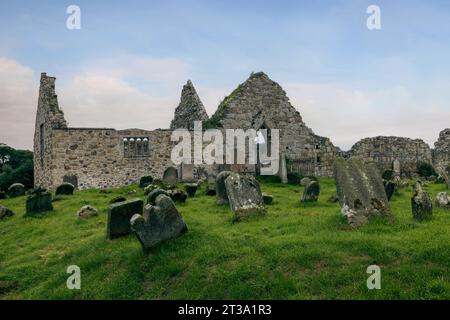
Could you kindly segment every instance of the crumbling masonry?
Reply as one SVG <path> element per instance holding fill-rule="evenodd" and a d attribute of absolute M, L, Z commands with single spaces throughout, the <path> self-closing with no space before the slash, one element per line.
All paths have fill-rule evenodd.
<path fill-rule="evenodd" d="M 355 144 L 350 151 L 344 152 L 333 145 L 330 139 L 316 135 L 305 124 L 300 114 L 291 104 L 283 89 L 265 74 L 261 72 L 253 74 L 222 101 L 214 115 L 209 118 L 201 101 L 190 80 L 183 88 L 181 98 L 169 130 L 143 130 L 139 129 L 117 130 L 110 128 L 74 128 L 68 127 L 63 113 L 59 107 L 55 87 L 55 78 L 42 73 L 40 83 L 39 97 L 35 124 L 34 147 L 35 185 L 51 189 L 64 182 L 69 182 L 80 188 L 103 188 L 130 184 L 136 182 L 142 175 L 151 175 L 157 178 L 162 178 L 166 169 L 175 167 L 179 177 L 184 180 L 193 180 L 210 175 L 216 175 L 220 170 L 224 169 L 223 165 L 183 165 L 176 167 L 171 160 L 171 151 L 176 142 L 171 142 L 171 134 L 173 129 L 182 128 L 192 130 L 194 121 L 203 121 L 203 128 L 232 129 L 267 129 L 270 136 L 270 129 L 280 129 L 280 158 L 283 162 L 280 166 L 279 175 L 284 178 L 288 172 L 297 172 L 303 175 L 331 176 L 334 160 L 339 156 L 356 156 L 367 162 L 375 162 L 381 170 L 392 169 L 393 160 L 399 160 L 404 175 L 413 173 L 419 162 L 433 163 L 436 167 L 443 168 L 449 164 L 450 129 L 443 130 L 433 150 L 421 140 L 412 140 L 407 138 L 389 137 L 366 138 Z M 235 171 L 258 172 L 257 166 L 236 165 L 226 168 Z"/>

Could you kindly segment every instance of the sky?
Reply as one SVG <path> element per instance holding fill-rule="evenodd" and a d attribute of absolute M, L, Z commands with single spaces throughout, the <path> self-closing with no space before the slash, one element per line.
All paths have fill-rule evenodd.
<path fill-rule="evenodd" d="M 440 131 L 450 126 L 450 2 L 434 0 L 358 1 L 325 0 L 311 1 L 240 1 L 220 0 L 146 1 L 130 0 L 124 1 L 0 0 L 0 142 L 20 149 L 32 149 L 35 115 L 37 104 L 40 72 L 57 77 L 56 88 L 60 106 L 70 127 L 155 128 L 168 128 L 179 100 L 182 86 L 191 79 L 209 115 L 213 114 L 220 101 L 253 72 L 263 71 L 282 86 L 307 125 L 317 134 L 329 137 L 334 144 L 346 151 L 361 138 L 382 135 L 421 138 L 433 147 Z M 68 30 L 66 22 L 70 15 L 66 11 L 69 5 L 77 5 L 81 11 L 81 30 Z M 380 7 L 381 30 L 368 30 L 366 23 L 370 15 L 366 11 L 371 4 Z"/>

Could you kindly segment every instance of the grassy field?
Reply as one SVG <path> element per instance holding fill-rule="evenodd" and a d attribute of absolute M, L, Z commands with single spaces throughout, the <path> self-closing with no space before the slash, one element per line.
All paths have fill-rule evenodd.
<path fill-rule="evenodd" d="M 136 186 L 108 190 L 104 193 L 97 190 L 77 191 L 74 196 L 58 196 L 54 202 L 55 211 L 39 217 L 24 217 L 25 197 L 0 200 L 1 204 L 16 212 L 14 217 L 0 221 L 0 283 L 10 284 L 0 290 L 0 298 L 5 299 L 332 299 L 450 299 L 450 211 L 435 208 L 433 221 L 413 223 L 410 205 L 411 188 L 394 196 L 391 202 L 396 222 L 374 220 L 368 225 L 355 229 L 348 227 L 340 215 L 339 205 L 326 202 L 327 198 L 335 192 L 334 179 L 320 179 L 322 192 L 318 203 L 305 205 L 299 201 L 304 188 L 297 186 L 265 183 L 261 185 L 263 191 L 274 195 L 274 203 L 268 207 L 267 215 L 232 225 L 232 214 L 228 207 L 215 205 L 215 197 L 204 196 L 202 191 L 182 205 L 177 205 L 189 228 L 188 233 L 177 239 L 162 244 L 152 252 L 144 254 L 135 235 L 113 240 L 105 240 L 107 202 L 115 196 L 124 195 L 128 198 L 143 197 L 143 191 Z M 69 290 L 66 286 L 68 265 L 77 265 L 81 268 L 82 290 Z M 367 267 L 373 264 L 381 266 L 381 290 L 367 290 Z M 81 221 L 76 220 L 76 211 L 87 203 L 99 208 L 100 216 Z M 443 184 L 431 184 L 426 188 L 434 198 L 437 192 L 447 190 Z"/>

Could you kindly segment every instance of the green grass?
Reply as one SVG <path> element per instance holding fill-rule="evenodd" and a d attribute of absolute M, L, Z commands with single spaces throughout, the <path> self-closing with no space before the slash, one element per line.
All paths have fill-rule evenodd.
<path fill-rule="evenodd" d="M 435 208 L 433 221 L 413 223 L 410 205 L 411 188 L 395 196 L 391 202 L 396 221 L 374 220 L 368 225 L 355 229 L 348 227 L 340 215 L 339 205 L 328 203 L 326 199 L 336 191 L 333 179 L 320 179 L 322 191 L 318 204 L 302 205 L 299 200 L 304 189 L 299 186 L 263 183 L 261 190 L 274 195 L 274 202 L 268 209 L 267 215 L 232 225 L 232 214 L 228 207 L 215 205 L 215 197 L 204 196 L 202 192 L 182 205 L 177 205 L 189 228 L 188 233 L 177 239 L 165 243 L 146 255 L 134 235 L 114 240 L 105 240 L 107 201 L 116 196 L 143 197 L 143 191 L 136 186 L 113 189 L 104 194 L 97 190 L 77 191 L 74 196 L 60 196 L 54 203 L 55 210 L 39 217 L 24 217 L 24 197 L 2 200 L 1 204 L 15 211 L 16 216 L 0 221 L 0 282 L 15 284 L 0 293 L 2 299 L 260 299 L 450 299 L 450 211 Z M 82 290 L 66 289 L 67 269 L 68 265 L 77 265 L 81 268 Z M 373 264 L 379 265 L 382 271 L 381 290 L 368 290 L 366 268 Z M 91 204 L 100 210 L 99 216 L 88 220 L 77 221 L 76 211 L 84 204 Z M 441 184 L 430 184 L 427 189 L 433 197 L 446 187 Z"/>

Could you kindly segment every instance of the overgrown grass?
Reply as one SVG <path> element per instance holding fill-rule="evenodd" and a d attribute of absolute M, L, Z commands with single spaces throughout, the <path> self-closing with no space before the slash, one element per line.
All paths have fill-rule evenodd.
<path fill-rule="evenodd" d="M 341 217 L 339 205 L 328 203 L 326 199 L 336 191 L 333 179 L 320 179 L 322 192 L 318 203 L 306 205 L 299 203 L 303 188 L 299 186 L 263 183 L 261 190 L 274 195 L 274 204 L 268 207 L 267 215 L 232 225 L 232 214 L 228 207 L 215 205 L 215 197 L 204 196 L 202 190 L 183 205 L 177 205 L 189 228 L 189 232 L 180 238 L 165 243 L 146 255 L 134 235 L 114 240 L 105 240 L 107 202 L 115 196 L 124 195 L 128 198 L 143 197 L 142 191 L 136 186 L 113 189 L 104 194 L 97 190 L 77 191 L 74 196 L 59 196 L 54 203 L 55 210 L 39 217 L 24 218 L 24 197 L 2 200 L 1 204 L 15 211 L 16 216 L 0 221 L 0 282 L 11 284 L 0 295 L 4 299 L 261 299 L 450 299 L 450 211 L 435 208 L 433 220 L 421 223 L 413 222 L 410 206 L 411 188 L 395 196 L 391 203 L 396 220 L 392 222 L 377 220 L 357 229 L 350 229 Z M 382 272 L 382 290 L 367 290 L 367 267 L 373 264 L 380 265 Z M 66 286 L 68 265 L 77 265 L 81 268 L 82 290 L 69 290 Z M 76 220 L 76 211 L 85 204 L 91 204 L 100 210 L 100 216 L 81 221 Z M 433 197 L 446 187 L 441 184 L 430 184 L 427 189 Z"/>

